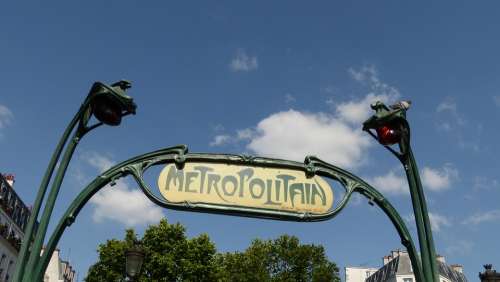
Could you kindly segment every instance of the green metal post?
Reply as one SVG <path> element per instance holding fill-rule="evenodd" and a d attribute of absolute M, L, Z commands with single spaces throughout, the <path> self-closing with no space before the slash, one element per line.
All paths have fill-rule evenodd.
<path fill-rule="evenodd" d="M 426 202 L 416 162 L 411 149 L 410 140 L 410 127 L 406 117 L 406 112 L 411 103 L 408 101 L 403 101 L 389 107 L 380 102 L 371 105 L 376 112 L 371 118 L 364 122 L 363 129 L 376 139 L 398 158 L 404 167 L 408 182 L 414 213 L 418 236 L 425 281 L 439 282 L 439 277 L 436 260 L 436 255 Z M 400 152 L 396 151 L 389 146 L 395 144 L 399 144 Z M 382 136 L 377 136 L 370 131 L 373 129 L 381 131 Z"/>
<path fill-rule="evenodd" d="M 39 188 L 29 219 L 22 242 L 21 247 L 17 261 L 17 263 L 13 278 L 13 281 L 20 281 L 25 271 L 25 267 L 29 254 L 29 249 L 34 230 L 40 209 L 47 190 L 48 185 L 63 149 L 71 133 L 78 122 L 84 110 L 88 105 L 87 99 L 82 105 L 65 130 L 52 156 L 46 171 Z"/>
<path fill-rule="evenodd" d="M 435 246 L 434 244 L 427 206 L 417 166 L 410 146 L 409 146 L 406 158 L 404 160 L 404 165 L 409 184 L 412 197 L 418 197 L 420 204 L 420 213 L 415 212 L 415 218 L 416 223 L 419 234 L 419 241 L 420 247 L 426 250 L 426 254 L 422 253 L 422 258 L 426 257 L 426 263 L 428 264 L 426 272 L 430 274 L 433 282 L 439 282 L 439 274 L 437 266 Z M 416 218 L 418 214 L 420 218 Z M 415 211 L 418 209 L 414 207 Z"/>
<path fill-rule="evenodd" d="M 124 168 L 135 162 L 139 162 L 141 158 L 153 158 L 159 155 L 176 153 L 183 148 L 177 146 L 145 154 L 120 163 L 109 169 L 96 178 L 85 188 L 80 193 L 72 202 L 54 230 L 48 242 L 44 251 L 35 267 L 32 277 L 32 281 L 36 281 L 41 280 L 50 260 L 51 256 L 57 245 L 65 229 L 73 223 L 80 211 L 92 196 L 109 183 L 130 173 L 129 171 Z"/>
<path fill-rule="evenodd" d="M 33 244 L 32 248 L 26 267 L 27 270 L 32 270 L 38 262 L 48 226 L 53 209 L 66 171 L 69 163 L 79 141 L 83 134 L 82 130 L 78 130 L 73 137 L 65 152 L 64 156 L 59 165 L 59 167 L 50 192 L 48 196 L 47 200 Z M 35 273 L 31 272 L 24 276 L 23 281 L 28 281 L 26 282 L 34 281 L 32 276 Z"/>
<path fill-rule="evenodd" d="M 75 199 L 70 205 L 53 232 L 36 267 L 33 275 L 35 275 L 33 281 L 37 281 L 41 280 L 53 253 L 65 229 L 73 223 L 84 204 L 99 190 L 111 181 L 112 178 L 108 178 L 98 177 L 87 186 Z"/>
<path fill-rule="evenodd" d="M 50 217 L 54 207 L 57 196 L 69 162 L 80 139 L 84 135 L 88 132 L 98 127 L 110 120 L 101 120 L 99 116 L 95 116 L 101 121 L 93 126 L 86 127 L 93 113 L 91 107 L 92 100 L 96 97 L 101 98 L 101 102 L 95 105 L 101 106 L 100 110 L 106 110 L 106 103 L 114 103 L 116 109 L 121 111 L 114 116 L 119 118 L 112 121 L 111 125 L 119 125 L 122 116 L 132 113 L 134 114 L 136 106 L 131 98 L 125 95 L 125 90 L 130 88 L 130 83 L 126 81 L 121 81 L 113 84 L 111 87 L 99 82 L 94 83 L 89 93 L 79 109 L 66 129 L 56 148 L 40 186 L 26 229 L 13 278 L 13 282 L 27 281 L 31 282 L 33 277 L 33 270 L 40 257 L 41 248 L 43 244 Z M 72 141 L 67 147 L 63 159 L 59 164 L 58 170 L 46 203 L 40 224 L 35 234 L 34 229 L 49 183 L 62 151 L 71 133 L 79 122 L 79 125 L 72 139 Z M 34 237 L 34 241 L 31 252 L 30 247 L 32 237 Z M 106 118 L 105 114 L 100 116 Z"/>

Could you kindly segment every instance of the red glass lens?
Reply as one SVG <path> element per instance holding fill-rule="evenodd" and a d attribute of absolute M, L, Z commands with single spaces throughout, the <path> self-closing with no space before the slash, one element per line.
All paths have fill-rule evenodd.
<path fill-rule="evenodd" d="M 400 131 L 389 126 L 383 126 L 381 127 L 376 129 L 376 130 L 378 137 L 379 142 L 383 145 L 392 145 L 397 143 L 400 141 L 401 137 Z"/>

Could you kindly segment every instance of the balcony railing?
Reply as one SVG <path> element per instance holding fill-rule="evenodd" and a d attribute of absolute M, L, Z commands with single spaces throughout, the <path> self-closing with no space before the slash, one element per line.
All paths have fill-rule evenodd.
<path fill-rule="evenodd" d="M 18 251 L 20 250 L 21 244 L 21 238 L 12 231 L 12 229 L 9 233 L 9 227 L 5 224 L 0 223 L 0 236 L 1 236 L 9 242 L 12 247 Z"/>

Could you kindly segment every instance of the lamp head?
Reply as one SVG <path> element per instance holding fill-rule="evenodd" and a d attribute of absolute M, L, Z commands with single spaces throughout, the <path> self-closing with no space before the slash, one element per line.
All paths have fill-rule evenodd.
<path fill-rule="evenodd" d="M 125 94 L 126 89 L 130 88 L 131 86 L 130 82 L 122 80 L 109 86 L 100 82 L 96 82 L 92 87 L 89 95 L 91 100 L 90 102 L 91 110 L 95 117 L 101 122 L 108 125 L 115 126 L 119 125 L 123 116 L 129 114 L 135 114 L 136 105 L 131 97 Z"/>
<path fill-rule="evenodd" d="M 403 139 L 404 132 L 410 132 L 404 129 L 407 125 L 406 118 L 406 112 L 412 103 L 409 101 L 401 101 L 388 107 L 379 101 L 371 105 L 371 109 L 375 110 L 375 114 L 363 123 L 363 130 L 370 132 L 375 129 L 377 136 L 372 135 L 383 145 L 393 145 L 398 143 Z"/>
<path fill-rule="evenodd" d="M 396 126 L 392 125 L 386 125 L 376 128 L 377 138 L 379 142 L 383 145 L 392 145 L 397 144 L 401 140 L 402 134 L 401 130 L 399 129 L 397 125 Z"/>
<path fill-rule="evenodd" d="M 133 279 L 140 274 L 143 262 L 145 255 L 144 251 L 138 242 L 133 244 L 135 245 L 125 251 L 126 263 L 126 275 L 129 277 Z"/>

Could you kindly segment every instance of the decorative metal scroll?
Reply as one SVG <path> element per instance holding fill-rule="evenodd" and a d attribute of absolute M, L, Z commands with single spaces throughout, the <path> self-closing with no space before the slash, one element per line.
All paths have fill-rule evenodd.
<path fill-rule="evenodd" d="M 273 219 L 296 221 L 319 221 L 331 219 L 344 208 L 354 192 L 358 192 L 369 199 L 372 204 L 379 206 L 390 219 L 399 234 L 402 243 L 408 250 L 417 281 L 423 281 L 422 267 L 410 234 L 403 220 L 391 204 L 375 189 L 358 177 L 342 169 L 329 164 L 314 157 L 306 157 L 304 163 L 240 155 L 231 155 L 188 153 L 185 144 L 140 155 L 118 164 L 103 173 L 84 188 L 70 205 L 59 222 L 49 240 L 36 271 L 41 278 L 48 264 L 50 257 L 65 229 L 73 223 L 81 210 L 91 197 L 108 184 L 128 175 L 132 175 L 145 195 L 156 204 L 171 209 Z M 253 169 L 255 174 L 250 177 L 246 175 L 244 189 L 256 203 L 249 204 L 234 200 L 235 195 L 239 195 L 239 190 L 231 190 L 232 186 L 226 186 L 226 191 L 219 186 L 219 193 L 233 194 L 222 199 L 211 200 L 207 197 L 185 197 L 181 193 L 192 193 L 196 186 L 201 192 L 201 174 L 190 174 L 190 184 L 186 186 L 188 172 L 195 170 L 195 166 L 205 166 L 212 169 L 211 173 L 220 175 L 218 186 L 222 185 L 223 176 L 234 175 L 246 169 Z M 270 198 L 273 202 L 280 203 L 280 207 L 266 205 L 268 191 L 261 192 L 262 186 L 260 181 L 256 181 L 250 189 L 252 177 L 258 177 L 263 181 L 280 179 L 278 175 L 288 175 L 296 178 L 288 183 L 288 202 L 284 200 L 284 191 L 282 187 L 279 200 L 272 192 Z M 145 172 L 156 166 L 162 166 L 165 176 L 160 178 L 160 195 L 156 195 L 144 179 Z M 325 184 L 325 180 L 333 180 L 345 193 L 338 199 L 334 199 L 331 185 Z M 176 182 L 166 183 L 170 170 L 175 174 L 184 173 L 184 183 Z M 320 196 L 305 188 L 308 183 L 310 188 L 317 182 L 324 191 L 326 196 Z M 182 192 L 175 196 L 171 190 L 178 189 L 182 187 Z M 208 186 L 204 186 L 204 193 L 208 191 Z M 221 168 L 226 166 L 228 170 L 224 172 Z M 249 193 L 252 188 L 255 198 Z M 266 173 L 256 172 L 260 170 L 270 172 Z M 313 197 L 316 204 L 311 205 Z M 321 205 L 324 198 L 325 205 Z"/>
<path fill-rule="evenodd" d="M 186 150 L 180 150 L 129 165 L 126 168 L 134 177 L 145 194 L 158 205 L 171 209 L 230 214 L 234 215 L 297 221 L 312 221 L 325 220 L 334 216 L 344 207 L 355 188 L 364 186 L 347 172 L 332 166 L 314 157 L 307 157 L 304 163 L 291 161 L 241 155 L 190 153 Z M 159 196 L 144 179 L 145 172 L 155 166 L 163 166 L 157 182 Z M 340 199 L 334 198 L 334 190 L 328 179 L 342 190 Z"/>

